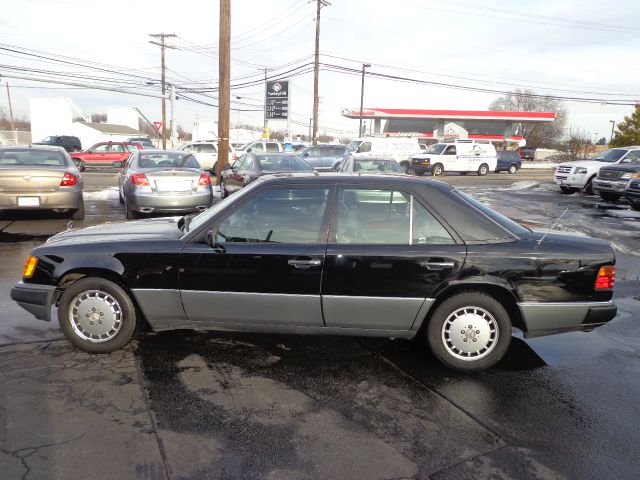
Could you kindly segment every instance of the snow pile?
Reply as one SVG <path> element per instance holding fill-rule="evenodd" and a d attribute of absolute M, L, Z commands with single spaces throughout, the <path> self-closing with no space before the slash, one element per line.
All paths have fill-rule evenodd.
<path fill-rule="evenodd" d="M 213 198 L 216 199 L 222 199 L 222 195 L 221 188 L 219 185 L 212 185 Z"/>
<path fill-rule="evenodd" d="M 540 186 L 540 182 L 532 181 L 517 181 L 519 182 L 514 182 L 509 188 L 509 190 L 529 190 Z"/>
<path fill-rule="evenodd" d="M 102 201 L 106 201 L 111 202 L 115 200 L 117 202 L 119 198 L 119 193 L 117 187 L 113 187 L 105 190 L 89 192 L 84 192 L 83 195 L 84 200 Z"/>

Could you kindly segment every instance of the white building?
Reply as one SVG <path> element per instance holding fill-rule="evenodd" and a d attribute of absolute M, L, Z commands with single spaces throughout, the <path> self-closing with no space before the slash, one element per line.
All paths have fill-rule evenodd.
<path fill-rule="evenodd" d="M 80 139 L 83 149 L 87 149 L 97 143 L 110 141 L 117 142 L 127 141 L 132 137 L 147 137 L 147 135 L 139 131 L 128 126 L 104 123 L 74 122 L 71 126 L 69 135 L 77 136 Z"/>

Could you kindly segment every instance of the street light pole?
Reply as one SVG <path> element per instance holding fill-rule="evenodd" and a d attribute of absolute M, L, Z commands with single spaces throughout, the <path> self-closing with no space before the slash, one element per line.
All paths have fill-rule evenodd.
<path fill-rule="evenodd" d="M 612 125 L 611 131 L 610 144 L 612 140 L 614 135 L 614 131 L 616 123 L 615 120 L 609 120 L 609 121 Z"/>
<path fill-rule="evenodd" d="M 362 63 L 362 69 L 361 92 L 360 106 L 359 123 L 359 132 L 358 136 L 362 138 L 362 126 L 363 118 L 362 120 L 363 110 L 364 87 L 365 75 L 365 68 L 371 67 L 371 64 Z"/>

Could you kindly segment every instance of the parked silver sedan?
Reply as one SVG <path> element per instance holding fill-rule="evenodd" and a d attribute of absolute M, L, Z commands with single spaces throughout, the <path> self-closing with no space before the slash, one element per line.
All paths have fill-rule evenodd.
<path fill-rule="evenodd" d="M 0 146 L 0 212 L 7 210 L 52 210 L 58 213 L 68 213 L 76 220 L 83 219 L 85 215 L 83 197 L 83 181 L 81 173 L 83 166 L 77 167 L 63 148 L 55 146 L 14 145 L 12 146 Z"/>
<path fill-rule="evenodd" d="M 212 199 L 211 180 L 209 174 L 204 172 L 192 154 L 180 151 L 142 150 L 133 153 L 125 163 L 114 162 L 115 167 L 120 168 L 119 177 L 119 189 L 120 201 L 124 203 L 126 208 L 126 217 L 130 219 L 139 218 L 141 214 L 203 211 L 211 205 Z"/>

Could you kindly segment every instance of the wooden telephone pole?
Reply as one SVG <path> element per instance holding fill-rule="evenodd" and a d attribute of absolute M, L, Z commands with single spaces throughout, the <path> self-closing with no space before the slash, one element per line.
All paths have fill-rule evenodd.
<path fill-rule="evenodd" d="M 149 41 L 149 43 L 160 46 L 161 56 L 161 76 L 162 100 L 162 149 L 166 149 L 166 84 L 165 79 L 166 75 L 165 58 L 165 48 L 176 49 L 177 47 L 165 44 L 165 38 L 177 37 L 175 34 L 170 34 L 160 33 L 158 34 L 150 34 L 149 36 L 156 38 L 160 38 L 160 42 L 153 41 Z"/>
<path fill-rule="evenodd" d="M 313 145 L 317 145 L 318 119 L 319 93 L 319 59 L 320 21 L 320 15 L 321 7 L 331 5 L 327 0 L 316 0 L 317 2 L 316 24 L 315 47 L 314 81 L 313 117 L 313 124 L 311 141 Z"/>
<path fill-rule="evenodd" d="M 218 131 L 218 159 L 216 167 L 216 183 L 220 185 L 221 174 L 228 161 L 230 117 L 230 36 L 231 38 L 230 25 L 231 16 L 230 7 L 230 0 L 220 0 L 219 55 L 219 86 L 218 90 L 219 98 Z"/>

